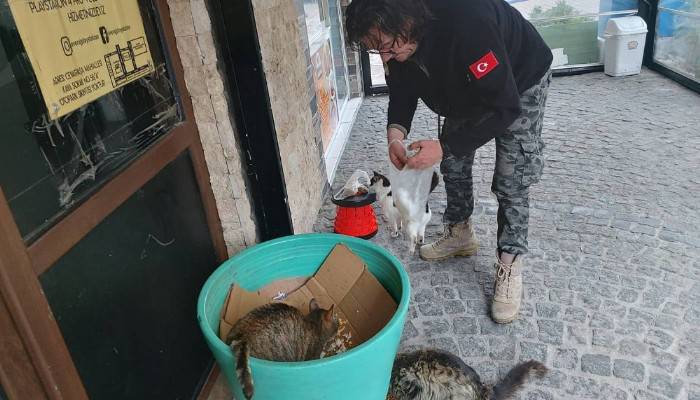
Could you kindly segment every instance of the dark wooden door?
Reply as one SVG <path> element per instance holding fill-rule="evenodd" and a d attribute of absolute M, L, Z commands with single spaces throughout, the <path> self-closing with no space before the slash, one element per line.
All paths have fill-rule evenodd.
<path fill-rule="evenodd" d="M 48 120 L 36 79 L 6 1 L 0 0 L 0 190 L 0 334 L 2 338 L 0 372 L 0 398 L 20 399 L 44 397 L 58 399 L 192 398 L 196 396 L 211 366 L 211 358 L 197 327 L 195 309 L 198 292 L 207 276 L 227 256 L 192 109 L 185 87 L 166 0 L 138 0 L 155 71 L 54 121 Z"/>

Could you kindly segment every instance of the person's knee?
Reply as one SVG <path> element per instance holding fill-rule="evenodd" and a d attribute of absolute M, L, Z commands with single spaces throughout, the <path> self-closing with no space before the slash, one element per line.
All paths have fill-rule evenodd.
<path fill-rule="evenodd" d="M 504 190 L 495 190 L 492 187 L 492 192 L 495 194 L 500 208 L 513 209 L 529 208 L 529 188 L 525 187 L 523 188 L 507 188 Z"/>
<path fill-rule="evenodd" d="M 518 199 L 529 199 L 529 185 L 523 185 L 521 181 L 508 178 L 498 177 L 494 176 L 491 188 L 491 190 L 500 202 L 509 200 L 514 201 Z"/>

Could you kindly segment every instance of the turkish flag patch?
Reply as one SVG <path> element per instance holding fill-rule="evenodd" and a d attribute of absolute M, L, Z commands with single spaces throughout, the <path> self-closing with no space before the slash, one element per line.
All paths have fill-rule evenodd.
<path fill-rule="evenodd" d="M 482 57 L 477 61 L 469 66 L 470 70 L 476 79 L 480 79 L 486 75 L 499 65 L 499 63 L 493 51 L 489 51 L 487 54 Z"/>

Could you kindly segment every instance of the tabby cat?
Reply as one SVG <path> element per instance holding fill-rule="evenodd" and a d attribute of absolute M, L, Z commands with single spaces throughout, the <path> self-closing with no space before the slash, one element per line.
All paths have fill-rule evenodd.
<path fill-rule="evenodd" d="M 326 342 L 337 334 L 339 327 L 339 323 L 334 311 L 334 305 L 327 310 L 320 308 L 316 300 L 312 299 L 309 305 L 309 313 L 306 317 L 296 308 L 283 303 L 270 303 L 252 310 L 237 322 L 227 336 L 227 341 L 230 345 L 236 362 L 236 372 L 245 396 L 249 400 L 253 397 L 254 390 L 253 381 L 248 361 L 250 356 L 267 360 L 289 362 L 311 360 L 319 358 Z"/>
<path fill-rule="evenodd" d="M 458 357 L 450 353 L 440 350 L 419 350 L 414 352 L 399 354 L 396 359 L 392 371 L 390 393 L 392 400 L 502 400 L 509 399 L 519 389 L 531 373 L 541 378 L 547 371 L 546 367 L 537 361 L 527 361 L 516 366 L 509 371 L 501 382 L 492 387 L 483 384 L 478 374 Z"/>

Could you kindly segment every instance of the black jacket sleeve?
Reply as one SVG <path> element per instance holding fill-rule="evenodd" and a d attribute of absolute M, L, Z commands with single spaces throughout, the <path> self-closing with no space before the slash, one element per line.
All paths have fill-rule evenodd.
<path fill-rule="evenodd" d="M 404 77 L 404 65 L 398 65 L 398 62 L 391 61 L 388 64 L 389 72 L 386 79 L 389 90 L 389 100 L 387 128 L 393 126 L 399 129 L 403 128 L 404 134 L 407 137 L 410 131 L 412 122 L 417 106 L 418 96 Z"/>
<path fill-rule="evenodd" d="M 453 155 L 460 156 L 464 155 L 486 143 L 492 138 L 502 135 L 521 113 L 520 97 L 502 35 L 493 16 L 476 15 L 459 24 L 456 29 L 458 54 L 463 54 L 462 62 L 467 72 L 470 85 L 474 85 L 476 94 L 479 98 L 475 107 L 467 112 L 473 117 L 468 124 L 458 131 L 453 132 L 442 139 Z"/>

